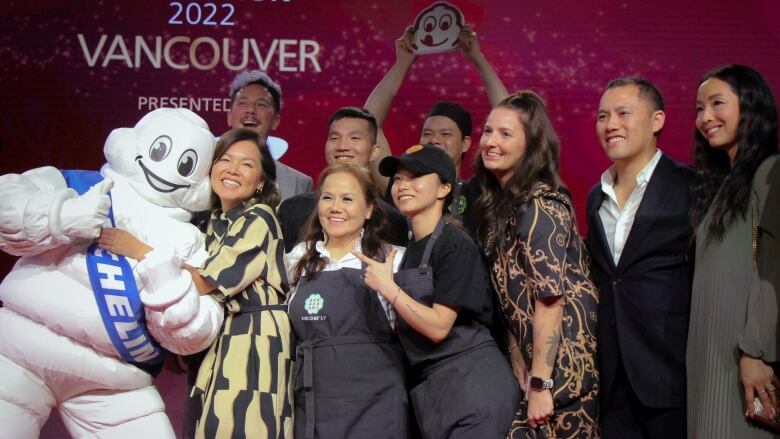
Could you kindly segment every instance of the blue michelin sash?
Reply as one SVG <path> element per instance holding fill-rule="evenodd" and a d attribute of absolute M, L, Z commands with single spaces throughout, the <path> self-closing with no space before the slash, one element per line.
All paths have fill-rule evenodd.
<path fill-rule="evenodd" d="M 115 349 L 125 361 L 155 376 L 160 372 L 164 357 L 164 352 L 146 330 L 144 308 L 139 296 L 139 292 L 129 263 L 125 257 L 113 254 L 100 248 L 94 243 L 87 248 L 86 261 L 89 278 L 104 325 Z M 61 172 L 69 187 L 81 195 L 103 180 L 103 176 L 97 171 L 63 170 Z M 115 226 L 112 207 L 107 214 L 112 226 Z"/>

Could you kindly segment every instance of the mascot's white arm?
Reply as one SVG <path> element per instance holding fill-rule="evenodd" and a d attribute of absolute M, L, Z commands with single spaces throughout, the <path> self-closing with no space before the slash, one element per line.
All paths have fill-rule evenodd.
<path fill-rule="evenodd" d="M 169 208 L 179 208 L 190 212 L 208 209 L 211 191 L 208 176 L 215 140 L 204 120 L 190 110 L 163 108 L 148 113 L 134 127 L 114 130 L 106 141 L 105 150 L 107 162 L 116 173 L 122 176 L 140 196 L 153 204 Z M 181 354 L 196 353 L 208 347 L 220 331 L 225 311 L 213 298 L 199 295 L 188 271 L 181 268 L 182 261 L 194 266 L 200 266 L 206 257 L 201 240 L 196 243 L 184 242 L 177 236 L 171 235 L 172 245 L 160 245 L 160 241 L 152 243 L 153 250 L 147 253 L 135 268 L 144 285 L 140 297 L 145 306 L 147 320 L 146 324 L 150 334 L 168 350 Z M 195 256 L 201 247 L 204 257 Z"/>
<path fill-rule="evenodd" d="M 200 295 L 189 272 L 181 268 L 182 259 L 170 249 L 161 248 L 150 251 L 138 265 L 136 270 L 146 285 L 139 295 L 146 308 L 147 327 L 154 338 L 169 351 L 183 355 L 187 355 L 199 352 L 209 347 L 219 333 L 224 319 L 224 308 L 209 295 Z"/>
<path fill-rule="evenodd" d="M 8 174 L 0 176 L 0 249 L 15 256 L 32 256 L 63 245 L 68 245 L 78 240 L 92 240 L 99 235 L 101 226 L 106 219 L 110 205 L 110 199 L 107 194 L 113 185 L 111 179 L 106 179 L 80 196 L 72 189 L 68 188 L 64 178 L 58 169 L 51 167 L 41 167 L 19 174 Z"/>

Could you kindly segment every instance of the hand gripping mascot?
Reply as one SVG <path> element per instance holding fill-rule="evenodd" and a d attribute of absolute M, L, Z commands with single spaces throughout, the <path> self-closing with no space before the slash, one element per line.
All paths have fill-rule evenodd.
<path fill-rule="evenodd" d="M 206 210 L 211 196 L 208 175 L 215 141 L 203 119 L 186 109 L 159 109 L 146 114 L 134 128 L 117 128 L 108 137 L 104 150 L 107 162 L 100 171 L 61 171 L 50 166 L 0 177 L 0 250 L 21 257 L 0 286 L 0 375 L 0 437 L 18 438 L 37 437 L 52 408 L 58 406 L 65 426 L 74 437 L 173 438 L 174 433 L 152 379 L 162 362 L 163 346 L 184 354 L 205 349 L 220 330 L 223 312 L 213 299 L 198 295 L 186 270 L 171 269 L 171 259 L 200 268 L 207 257 L 202 234 L 188 222 L 192 211 Z M 155 248 L 141 263 L 103 251 L 92 242 L 102 226 L 123 228 Z M 154 279 L 165 279 L 164 291 L 155 291 Z"/>

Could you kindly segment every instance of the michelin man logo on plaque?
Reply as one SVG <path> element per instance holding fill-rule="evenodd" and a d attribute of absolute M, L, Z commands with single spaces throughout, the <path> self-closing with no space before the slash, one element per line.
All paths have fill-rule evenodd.
<path fill-rule="evenodd" d="M 215 144 L 206 122 L 190 110 L 165 108 L 149 112 L 132 128 L 119 128 L 110 133 L 103 148 L 107 162 L 100 171 L 62 171 L 50 166 L 0 176 L 0 250 L 21 257 L 0 285 L 0 334 L 0 437 L 36 437 L 54 407 L 58 407 L 65 425 L 73 437 L 175 437 L 160 397 L 152 382 L 165 353 L 155 339 L 165 347 L 165 319 L 169 327 L 186 325 L 197 313 L 198 296 L 186 271 L 168 273 L 174 294 L 157 294 L 137 268 L 141 263 L 100 250 L 93 242 L 102 227 L 122 228 L 160 252 L 175 256 L 193 267 L 201 267 L 207 256 L 202 235 L 190 222 L 191 212 L 207 209 L 211 192 L 208 175 Z M 168 311 L 171 306 L 187 300 L 187 313 Z M 145 319 L 159 323 L 156 332 Z"/>
<path fill-rule="evenodd" d="M 416 54 L 425 54 L 449 51 L 456 48 L 458 41 L 458 36 L 465 22 L 462 12 L 455 6 L 445 2 L 437 2 L 420 12 L 414 22 L 414 41 L 417 47 Z"/>

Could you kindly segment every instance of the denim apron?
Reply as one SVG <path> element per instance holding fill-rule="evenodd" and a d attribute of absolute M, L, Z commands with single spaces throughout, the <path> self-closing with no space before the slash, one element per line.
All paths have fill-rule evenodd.
<path fill-rule="evenodd" d="M 486 327 L 474 319 L 456 322 L 445 339 L 437 344 L 418 332 L 400 317 L 397 322 L 398 336 L 412 370 L 412 382 L 416 383 L 409 394 L 420 432 L 423 438 L 451 438 L 455 437 L 504 438 L 511 424 L 519 399 L 519 386 L 511 371 L 507 360 L 500 352 Z M 399 270 L 395 275 L 395 282 L 416 301 L 429 307 L 433 305 L 434 286 L 432 269 L 429 264 L 434 245 L 443 232 L 445 221 L 441 217 L 427 242 L 419 267 Z M 486 294 L 485 290 L 474 294 Z"/>
<path fill-rule="evenodd" d="M 295 438 L 404 438 L 408 436 L 408 406 L 405 382 L 403 353 L 375 291 L 366 286 L 360 269 L 342 268 L 338 270 L 320 272 L 311 280 L 302 278 L 290 303 L 288 312 L 298 341 L 296 350 L 295 411 Z"/>

